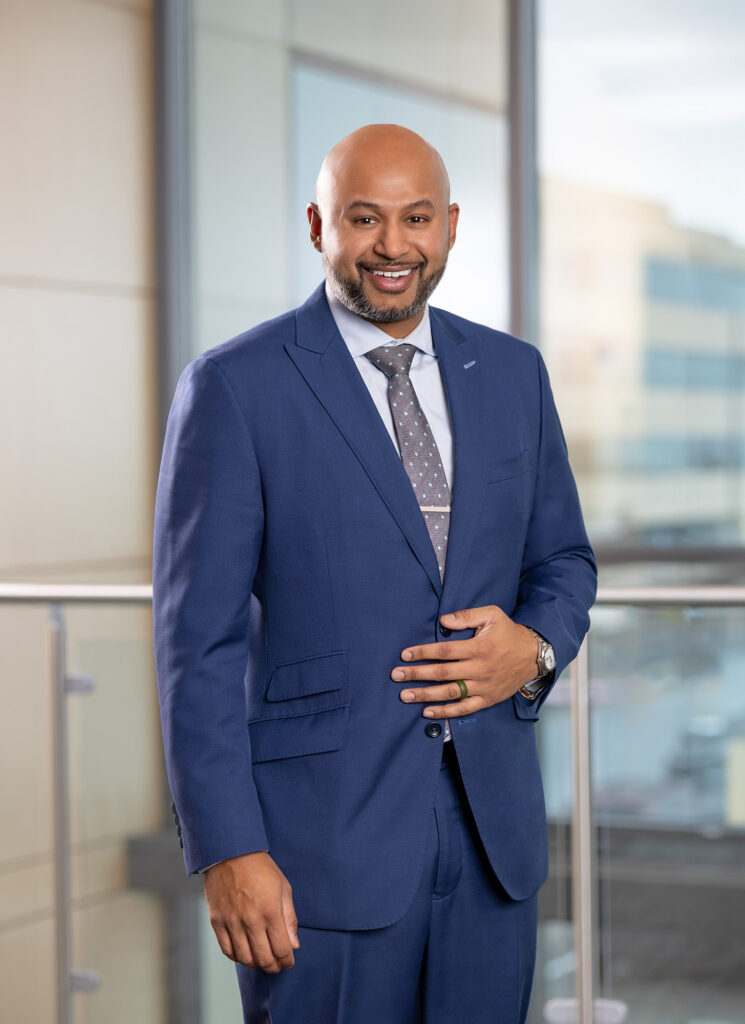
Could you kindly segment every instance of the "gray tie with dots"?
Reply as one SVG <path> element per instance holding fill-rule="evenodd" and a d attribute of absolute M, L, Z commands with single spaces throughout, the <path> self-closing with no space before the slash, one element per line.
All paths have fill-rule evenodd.
<path fill-rule="evenodd" d="M 388 397 L 403 463 L 418 499 L 437 558 L 441 581 L 444 576 L 450 518 L 451 496 L 434 436 L 416 395 L 409 373 L 416 346 L 404 343 L 398 345 L 380 346 L 364 354 L 388 379 Z"/>

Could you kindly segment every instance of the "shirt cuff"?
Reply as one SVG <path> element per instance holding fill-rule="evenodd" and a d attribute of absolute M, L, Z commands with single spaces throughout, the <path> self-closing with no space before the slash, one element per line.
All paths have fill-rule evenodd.
<path fill-rule="evenodd" d="M 523 688 L 534 694 L 539 693 L 548 683 L 550 679 L 551 673 L 549 673 L 545 676 L 539 677 L 524 685 Z"/>

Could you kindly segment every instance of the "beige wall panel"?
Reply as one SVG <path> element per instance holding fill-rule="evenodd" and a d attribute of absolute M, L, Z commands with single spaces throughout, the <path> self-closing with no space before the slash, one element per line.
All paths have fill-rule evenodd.
<path fill-rule="evenodd" d="M 18 927 L 21 919 L 39 918 L 54 915 L 54 889 L 53 862 L 50 854 L 43 859 L 38 857 L 31 861 L 21 863 L 15 860 L 11 867 L 0 863 L 0 929 Z M 3 1003 L 0 989 L 0 1009 Z"/>
<path fill-rule="evenodd" d="M 3 710 L 0 720 L 0 821 L 0 871 L 17 869 L 22 858 L 51 856 L 53 838 L 51 689 L 45 632 L 46 612 L 43 608 L 3 605 L 0 609 L 0 649 L 2 653 L 2 673 L 0 677 L 0 694 Z"/>
<path fill-rule="evenodd" d="M 286 79 L 286 54 L 277 47 L 202 29 L 195 39 L 196 67 L 196 109 L 198 150 L 196 154 L 196 262 L 200 301 L 242 303 L 278 311 L 287 307 L 288 273 L 276 270 L 287 265 Z"/>
<path fill-rule="evenodd" d="M 75 0 L 4 0 L 0 36 L 0 117 L 7 157 L 0 164 L 0 274 L 17 278 L 74 280 L 142 288 L 150 285 L 153 277 L 152 131 L 151 38 L 150 20 L 128 7 Z"/>
<path fill-rule="evenodd" d="M 127 862 L 126 845 L 124 841 L 106 843 L 101 846 L 85 849 L 73 848 L 71 867 L 72 892 L 75 899 L 86 898 L 90 896 L 99 896 L 127 888 Z"/>
<path fill-rule="evenodd" d="M 81 1024 L 160 1024 L 167 1020 L 166 994 L 164 921 L 157 898 L 137 893 L 123 894 L 87 904 L 73 911 L 73 942 L 76 966 L 97 971 L 101 977 L 101 986 L 97 991 L 76 995 L 74 999 L 75 1020 Z"/>
<path fill-rule="evenodd" d="M 70 566 L 80 562 L 127 563 L 138 561 L 139 579 L 149 579 L 154 476 L 153 367 L 153 302 L 121 297 L 0 287 L 0 334 L 11 342 L 6 348 L 5 373 L 0 376 L 0 433 L 11 442 L 0 447 L 0 480 L 10 480 L 15 500 L 8 506 L 0 539 L 0 574 L 5 578 L 32 573 L 35 565 L 45 577 L 70 577 Z"/>
<path fill-rule="evenodd" d="M 447 65 L 448 80 L 456 91 L 483 101 L 497 104 L 506 110 L 508 99 L 508 13 L 506 0 L 460 0 L 450 4 L 457 12 L 457 31 L 452 40 L 452 49 Z"/>
<path fill-rule="evenodd" d="M 85 2 L 120 8 L 128 11 L 148 14 L 152 12 L 153 0 L 82 0 Z"/>
<path fill-rule="evenodd" d="M 503 51 L 505 29 L 504 4 L 478 0 L 456 4 L 449 0 L 411 0 L 404 4 L 390 0 L 381 0 L 373 8 L 363 4 L 350 5 L 343 0 L 316 5 L 300 0 L 289 0 L 291 42 L 296 47 L 330 58 L 440 90 L 447 90 L 490 104 L 504 103 L 506 74 Z"/>
<path fill-rule="evenodd" d="M 24 925 L 0 931 L 0 1005 L 3 1022 L 10 1024 L 54 1024 L 57 1018 L 56 1009 L 54 942 L 54 924 L 51 918 L 46 920 L 32 921 Z"/>
<path fill-rule="evenodd" d="M 284 33 L 284 0 L 221 0 L 192 0 L 195 20 L 198 27 L 207 25 L 229 31 L 281 41 Z"/>

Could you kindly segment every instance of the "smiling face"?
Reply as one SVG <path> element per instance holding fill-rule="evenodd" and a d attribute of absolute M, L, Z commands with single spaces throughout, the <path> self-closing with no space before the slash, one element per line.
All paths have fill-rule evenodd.
<path fill-rule="evenodd" d="M 449 182 L 440 155 L 419 136 L 397 125 L 371 125 L 352 133 L 331 150 L 322 165 L 317 184 L 317 203 L 308 204 L 311 241 L 322 256 L 329 288 L 346 308 L 383 328 L 391 337 L 405 337 L 422 318 L 426 302 L 444 273 L 449 251 L 454 243 L 459 210 L 456 204 L 449 205 Z"/>

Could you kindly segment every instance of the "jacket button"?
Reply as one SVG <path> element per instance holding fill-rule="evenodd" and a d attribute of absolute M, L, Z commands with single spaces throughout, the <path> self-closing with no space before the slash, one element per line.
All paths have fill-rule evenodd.
<path fill-rule="evenodd" d="M 426 725 L 425 730 L 426 735 L 433 738 L 439 737 L 442 732 L 442 726 L 437 722 L 431 722 Z"/>
<path fill-rule="evenodd" d="M 452 631 L 450 628 L 440 625 L 439 628 L 441 635 L 446 637 L 451 635 Z"/>

